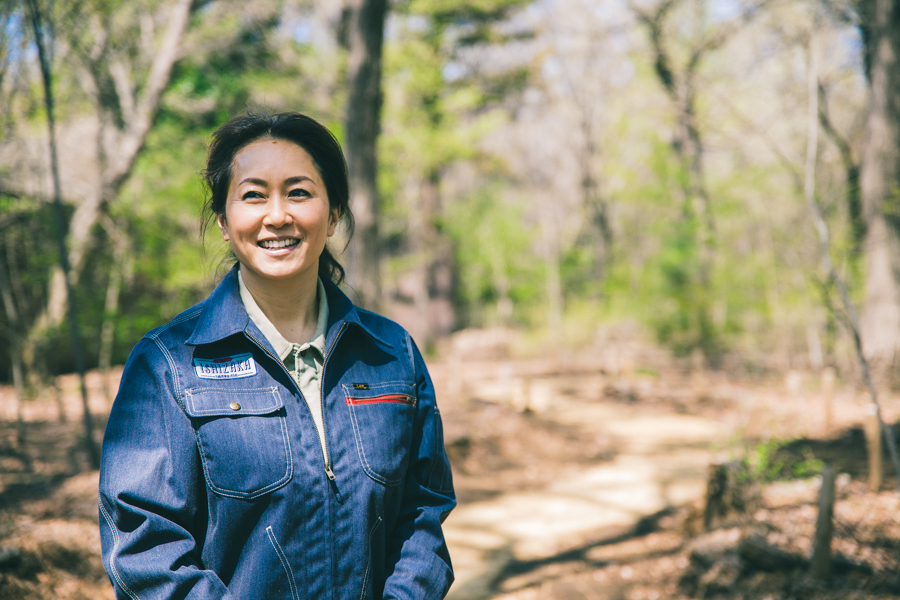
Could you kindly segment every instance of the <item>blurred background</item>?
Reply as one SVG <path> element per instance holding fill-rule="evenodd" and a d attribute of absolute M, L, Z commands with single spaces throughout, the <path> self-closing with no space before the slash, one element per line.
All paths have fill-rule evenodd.
<path fill-rule="evenodd" d="M 836 459 L 851 483 L 867 477 L 863 424 L 874 400 L 889 423 L 895 420 L 900 303 L 900 3 L 887 0 L 206 0 L 0 0 L 0 382 L 4 384 L 3 495 L 14 506 L 0 522 L 0 597 L 93 597 L 110 593 L 93 549 L 67 567 L 66 542 L 22 539 L 20 518 L 49 518 L 22 508 L 36 499 L 71 498 L 95 488 L 97 448 L 120 368 L 140 336 L 206 297 L 231 264 L 216 227 L 201 234 L 202 171 L 209 136 L 220 124 L 248 109 L 301 110 L 326 124 L 343 144 L 349 162 L 356 235 L 336 244 L 353 299 L 404 324 L 433 363 L 436 385 L 445 393 L 447 440 L 463 499 L 476 505 L 498 495 L 497 483 L 531 491 L 558 480 L 560 464 L 608 462 L 632 441 L 655 437 L 704 451 L 665 481 L 690 481 L 689 491 L 660 498 L 608 526 L 629 527 L 653 513 L 653 530 L 677 531 L 670 569 L 641 589 L 616 558 L 577 555 L 588 583 L 554 588 L 526 534 L 458 552 L 468 582 L 455 597 L 705 597 L 718 588 L 701 579 L 721 557 L 691 563 L 686 525 L 659 525 L 685 504 L 710 495 L 705 465 L 732 457 L 751 465 L 757 481 L 814 476 Z M 56 567 L 93 584 L 26 583 Z M 889 535 L 885 553 L 897 555 L 900 534 L 879 522 L 864 530 Z M 869 560 L 867 576 L 895 568 L 888 558 Z M 611 539 L 594 523 L 578 544 Z M 863 532 L 848 515 L 843 537 L 862 540 Z M 794 504 L 812 507 L 817 492 L 806 486 Z M 97 497 L 87 494 L 84 514 L 95 519 Z M 649 412 L 663 415 L 655 425 L 634 421 Z M 573 536 L 550 552 L 570 552 Z M 622 435 L 597 424 L 620 422 Z M 92 534 L 66 527 L 72 540 Z M 883 590 L 900 593 L 896 576 Z M 778 586 L 758 593 L 781 598 Z M 856 516 L 878 512 L 864 504 Z M 470 513 L 472 529 L 486 526 Z"/>

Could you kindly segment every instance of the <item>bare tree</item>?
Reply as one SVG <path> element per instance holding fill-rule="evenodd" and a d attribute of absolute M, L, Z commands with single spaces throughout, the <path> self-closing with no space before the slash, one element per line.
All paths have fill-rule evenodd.
<path fill-rule="evenodd" d="M 572 144 L 576 154 L 581 204 L 585 217 L 578 243 L 589 245 L 592 257 L 591 276 L 596 281 L 602 281 L 606 276 L 611 258 L 613 239 L 609 201 L 604 191 L 597 165 L 602 155 L 601 127 L 608 77 L 604 76 L 610 67 L 610 61 L 602 59 L 611 52 L 607 45 L 609 40 L 622 33 L 615 27 L 607 26 L 601 29 L 597 25 L 588 22 L 586 27 L 576 29 L 569 22 L 564 29 L 552 30 L 556 52 L 560 54 L 572 37 L 578 36 L 584 38 L 580 53 L 559 62 L 566 99 L 572 106 L 577 116 L 577 126 L 581 144 Z M 581 11 L 586 7 L 578 5 Z"/>
<path fill-rule="evenodd" d="M 818 100 L 819 122 L 823 130 L 838 149 L 843 167 L 845 172 L 847 213 L 850 220 L 850 240 L 854 253 L 861 251 L 865 236 L 866 228 L 862 207 L 860 184 L 860 163 L 856 153 L 847 137 L 839 132 L 832 121 L 828 105 L 828 96 L 826 86 L 818 82 Z"/>
<path fill-rule="evenodd" d="M 346 28 L 348 97 L 345 121 L 345 151 L 347 155 L 351 205 L 356 223 L 356 236 L 349 246 L 348 277 L 350 284 L 355 287 L 364 306 L 377 309 L 381 295 L 379 230 L 378 226 L 379 204 L 377 185 L 377 141 L 380 131 L 382 56 L 384 26 L 387 9 L 387 0 L 349 0 L 344 17 Z"/>
<path fill-rule="evenodd" d="M 859 4 L 861 23 L 865 43 L 871 98 L 861 163 L 861 188 L 867 232 L 864 247 L 866 267 L 865 300 L 861 325 L 866 354 L 872 362 L 877 379 L 884 380 L 900 359 L 900 249 L 900 130 L 900 29 L 896 25 L 900 17 L 900 2 L 893 0 L 862 0 Z"/>
<path fill-rule="evenodd" d="M 65 228 L 62 204 L 56 135 L 55 112 L 53 89 L 53 80 L 48 45 L 53 42 L 46 34 L 45 16 L 37 0 L 28 0 L 27 5 L 39 58 L 44 94 L 44 104 L 47 115 L 49 138 L 50 159 L 53 187 L 53 202 L 57 236 L 59 265 L 65 287 L 73 354 L 79 379 L 83 411 L 84 445 L 88 460 L 92 468 L 98 468 L 100 463 L 99 450 L 93 435 L 93 421 L 89 406 L 85 374 L 84 361 L 77 310 L 72 287 L 69 258 L 65 245 Z"/>
<path fill-rule="evenodd" d="M 173 67 L 180 56 L 180 46 L 186 32 L 193 4 L 191 0 L 173 0 L 155 13 L 143 12 L 137 20 L 141 33 L 133 44 L 125 44 L 110 38 L 116 30 L 113 12 L 67 13 L 57 27 L 57 35 L 64 36 L 73 58 L 81 72 L 83 84 L 97 114 L 96 145 L 97 179 L 76 207 L 69 224 L 67 244 L 67 259 L 71 273 L 71 285 L 77 285 L 89 247 L 93 229 L 130 175 L 159 109 L 163 92 L 169 85 Z M 33 323 L 25 341 L 24 354 L 26 362 L 33 362 L 36 346 L 47 330 L 62 322 L 68 295 L 65 276 L 60 268 L 52 274 L 46 307 Z M 156 33 L 157 23 L 167 23 L 161 36 Z M 141 82 L 136 75 L 141 72 L 147 73 Z M 78 2 L 73 9 L 84 8 Z"/>
<path fill-rule="evenodd" d="M 409 247 L 415 263 L 411 286 L 416 316 L 414 330 L 417 342 L 423 346 L 429 345 L 437 339 L 450 333 L 455 325 L 455 314 L 452 302 L 456 284 L 456 268 L 452 244 L 438 229 L 437 224 L 443 211 L 440 184 L 443 174 L 441 165 L 431 164 L 426 167 L 424 175 L 419 173 L 408 199 L 410 212 L 410 232 Z"/>
<path fill-rule="evenodd" d="M 655 71 L 676 112 L 677 121 L 672 140 L 672 148 L 681 162 L 685 175 L 682 191 L 684 195 L 683 212 L 687 215 L 695 213 L 701 217 L 705 224 L 705 231 L 702 235 L 704 247 L 710 255 L 706 257 L 709 263 L 713 251 L 714 217 L 704 176 L 702 135 L 697 117 L 697 78 L 700 65 L 708 53 L 722 45 L 729 38 L 722 34 L 703 37 L 695 42 L 689 52 L 688 60 L 680 67 L 674 63 L 668 44 L 666 29 L 670 17 L 675 9 L 686 0 L 664 0 L 650 12 L 634 7 L 635 13 L 648 32 L 653 52 Z M 710 264 L 705 264 L 702 277 L 708 278 Z"/>
<path fill-rule="evenodd" d="M 691 337 L 697 338 L 690 343 L 702 350 L 708 362 L 714 363 L 718 360 L 719 348 L 711 317 L 711 300 L 708 295 L 716 254 L 716 229 L 715 216 L 705 176 L 703 135 L 698 116 L 698 97 L 701 65 L 706 58 L 725 44 L 748 22 L 757 15 L 767 0 L 745 7 L 735 18 L 709 27 L 705 21 L 701 3 L 690 0 L 664 0 L 648 10 L 632 3 L 631 7 L 638 20 L 647 30 L 654 60 L 654 70 L 674 109 L 676 119 L 670 147 L 681 166 L 681 207 L 682 219 L 694 233 L 698 251 L 695 281 L 687 282 L 691 316 L 697 330 Z M 692 31 L 686 44 L 685 58 L 680 61 L 676 60 L 674 50 L 673 16 L 680 7 L 693 8 L 692 22 L 688 29 Z"/>
<path fill-rule="evenodd" d="M 864 355 L 859 322 L 855 307 L 849 295 L 846 284 L 837 272 L 831 260 L 831 252 L 828 229 L 819 207 L 815 191 L 815 171 L 817 159 L 817 135 L 821 113 L 819 103 L 818 61 L 815 35 L 814 30 L 810 37 L 809 48 L 808 93 L 809 100 L 807 146 L 807 154 L 803 182 L 804 195 L 819 238 L 819 252 L 823 269 L 827 272 L 828 284 L 837 288 L 845 312 L 844 317 L 848 328 L 854 341 L 854 347 L 864 381 L 870 396 L 880 431 L 884 436 L 896 473 L 900 478 L 900 459 L 891 429 L 884 423 L 877 391 L 870 371 L 869 362 Z"/>

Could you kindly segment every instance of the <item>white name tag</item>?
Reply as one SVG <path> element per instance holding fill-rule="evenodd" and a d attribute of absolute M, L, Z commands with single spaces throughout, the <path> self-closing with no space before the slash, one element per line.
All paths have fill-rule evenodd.
<path fill-rule="evenodd" d="M 246 353 L 212 359 L 206 359 L 194 358 L 193 363 L 198 376 L 205 379 L 232 379 L 248 377 L 252 376 L 256 374 L 256 365 L 251 354 Z"/>

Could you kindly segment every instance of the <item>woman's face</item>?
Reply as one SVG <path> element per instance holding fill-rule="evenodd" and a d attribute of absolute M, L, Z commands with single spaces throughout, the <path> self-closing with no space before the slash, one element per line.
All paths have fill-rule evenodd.
<path fill-rule="evenodd" d="M 279 139 L 263 138 L 249 144 L 239 151 L 234 159 L 224 214 L 217 217 L 217 222 L 241 265 L 244 279 L 259 285 L 276 282 L 285 282 L 295 278 L 312 286 L 318 274 L 318 261 L 328 237 L 333 235 L 340 215 L 339 208 L 331 211 L 324 183 L 309 154 L 297 144 Z"/>

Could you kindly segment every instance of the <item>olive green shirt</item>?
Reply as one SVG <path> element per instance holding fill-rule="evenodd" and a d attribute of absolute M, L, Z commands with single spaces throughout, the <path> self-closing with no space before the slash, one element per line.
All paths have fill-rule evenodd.
<path fill-rule="evenodd" d="M 313 418 L 326 462 L 328 462 L 324 433 L 321 400 L 321 377 L 324 359 L 326 333 L 329 311 L 324 285 L 320 279 L 317 280 L 318 316 L 316 328 L 312 338 L 304 344 L 293 344 L 284 338 L 262 311 L 246 286 L 239 270 L 238 275 L 241 298 L 250 318 L 265 336 L 296 382 Z M 292 355 L 292 359 L 287 358 Z"/>

